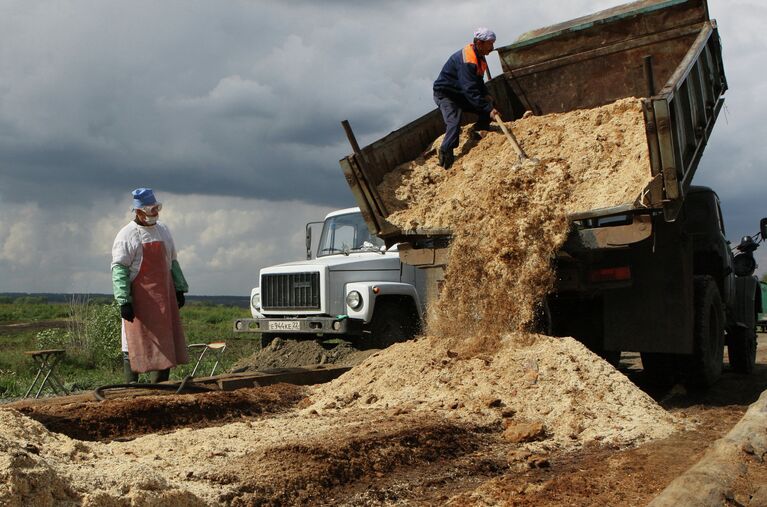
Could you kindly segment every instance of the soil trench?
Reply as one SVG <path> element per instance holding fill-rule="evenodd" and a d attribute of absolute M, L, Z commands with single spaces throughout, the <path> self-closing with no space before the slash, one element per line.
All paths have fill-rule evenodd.
<path fill-rule="evenodd" d="M 286 411 L 296 406 L 306 395 L 306 387 L 282 384 L 272 386 L 241 389 L 231 392 L 217 392 L 175 395 L 167 394 L 147 394 L 137 397 L 110 399 L 100 402 L 89 396 L 78 397 L 91 399 L 62 404 L 54 404 L 38 400 L 22 401 L 6 405 L 41 423 L 49 430 L 78 440 L 95 441 L 127 440 L 138 436 L 182 428 L 195 428 L 226 424 L 233 421 L 246 420 Z"/>

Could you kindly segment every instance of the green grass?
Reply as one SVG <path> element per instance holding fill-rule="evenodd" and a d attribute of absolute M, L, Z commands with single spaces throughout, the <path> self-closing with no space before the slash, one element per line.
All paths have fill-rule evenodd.
<path fill-rule="evenodd" d="M 17 322 L 34 322 L 43 320 L 62 319 L 68 317 L 69 307 L 67 304 L 29 303 L 2 303 L 0 306 L 0 324 L 5 324 Z"/>
<path fill-rule="evenodd" d="M 0 391 L 0 398 L 7 400 L 18 398 L 24 395 L 37 370 L 31 358 L 23 352 L 56 345 L 56 337 L 65 337 L 68 318 L 72 310 L 70 304 L 52 303 L 48 304 L 36 302 L 20 303 L 0 302 Z M 248 310 L 230 306 L 202 304 L 194 302 L 181 309 L 182 320 L 188 343 L 207 343 L 215 341 L 226 341 L 227 347 L 216 373 L 224 372 L 239 359 L 251 355 L 257 348 L 257 334 L 250 338 L 235 336 L 232 330 L 232 323 L 235 318 L 249 316 Z M 56 348 L 65 348 L 66 356 L 56 368 L 57 375 L 69 391 L 91 390 L 98 386 L 123 382 L 122 363 L 114 358 L 113 352 L 119 352 L 120 341 L 119 334 L 110 336 L 106 352 L 102 342 L 94 358 L 94 352 L 71 344 L 78 340 L 63 341 L 64 345 Z M 198 352 L 193 350 L 190 354 L 190 365 L 180 365 L 171 371 L 171 379 L 179 379 L 190 373 L 196 361 Z M 197 371 L 198 376 L 209 374 L 215 359 L 212 354 L 207 354 Z M 89 311 L 96 312 L 105 306 L 91 303 Z M 148 375 L 142 375 L 140 380 L 148 382 Z M 51 393 L 46 386 L 44 394 Z M 57 331 L 44 331 L 51 328 Z M 58 321 L 49 323 L 40 321 Z"/>

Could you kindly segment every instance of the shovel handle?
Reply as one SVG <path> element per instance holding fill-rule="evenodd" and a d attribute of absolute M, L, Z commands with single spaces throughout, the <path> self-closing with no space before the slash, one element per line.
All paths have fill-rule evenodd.
<path fill-rule="evenodd" d="M 528 158 L 518 143 L 514 135 L 510 132 L 498 113 L 494 118 L 500 126 L 503 132 L 512 145 L 521 160 L 527 159 Z"/>

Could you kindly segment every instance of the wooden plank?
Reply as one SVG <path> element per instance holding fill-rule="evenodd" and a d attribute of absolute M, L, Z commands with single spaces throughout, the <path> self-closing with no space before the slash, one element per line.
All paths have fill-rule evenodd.
<path fill-rule="evenodd" d="M 297 385 L 310 385 L 324 383 L 333 380 L 351 369 L 351 367 L 314 367 L 310 368 L 290 368 L 278 369 L 232 375 L 217 379 L 216 382 L 220 390 L 229 391 L 241 388 L 264 386 L 280 383 L 285 383 Z"/>

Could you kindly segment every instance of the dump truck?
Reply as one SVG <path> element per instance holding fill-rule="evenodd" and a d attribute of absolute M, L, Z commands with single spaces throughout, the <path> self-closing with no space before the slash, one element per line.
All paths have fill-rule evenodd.
<path fill-rule="evenodd" d="M 347 341 L 359 348 L 381 348 L 411 338 L 419 331 L 424 308 L 425 274 L 411 265 L 405 265 L 400 261 L 396 245 L 387 247 L 382 240 L 370 232 L 358 208 L 348 208 L 329 213 L 322 222 L 307 222 L 305 229 L 306 260 L 285 263 L 260 269 L 258 286 L 252 289 L 250 297 L 251 318 L 236 319 L 233 324 L 234 332 L 259 334 L 261 348 L 277 337 L 298 340 L 316 340 L 332 343 Z M 312 252 L 312 228 L 314 224 L 323 225 L 316 252 Z"/>
<path fill-rule="evenodd" d="M 753 257 L 752 252 L 733 252 L 726 236 L 719 199 L 714 190 L 691 184 L 721 108 L 727 88 L 716 21 L 710 18 L 706 0 L 643 0 L 526 33 L 515 42 L 497 49 L 503 72 L 486 83 L 504 120 L 520 119 L 527 110 L 539 115 L 599 107 L 630 96 L 641 99 L 652 180 L 633 202 L 610 208 L 586 209 L 569 215 L 571 229 L 565 245 L 552 261 L 557 274 L 555 289 L 545 300 L 547 331 L 554 335 L 575 337 L 614 363 L 623 351 L 640 351 L 645 370 L 655 378 L 671 380 L 681 371 L 690 384 L 707 386 L 716 381 L 722 370 L 725 343 L 733 369 L 748 373 L 754 366 L 756 343 L 755 325 L 762 298 L 757 278 L 747 270 L 735 273 L 735 253 Z M 349 127 L 347 131 L 354 153 L 340 160 L 342 170 L 369 228 L 389 245 L 399 243 L 400 258 L 427 271 L 427 300 L 437 297 L 449 256 L 450 230 L 402 229 L 387 221 L 386 199 L 379 195 L 379 185 L 390 171 L 426 152 L 445 127 L 437 109 L 361 149 Z M 767 237 L 767 225 L 763 220 L 756 239 Z M 465 123 L 475 120 L 467 113 Z"/>

